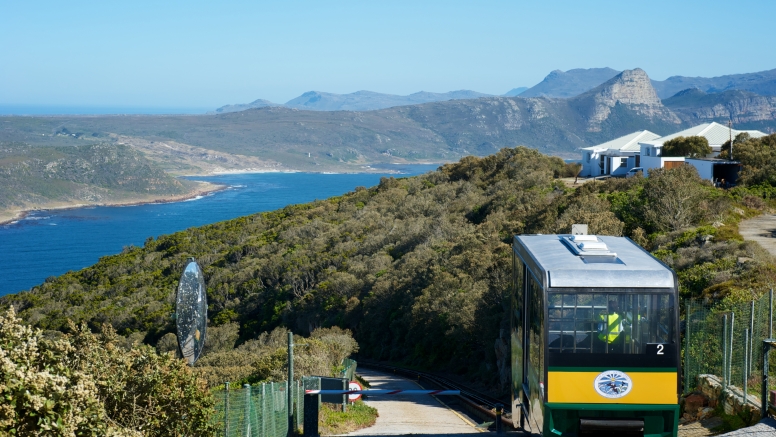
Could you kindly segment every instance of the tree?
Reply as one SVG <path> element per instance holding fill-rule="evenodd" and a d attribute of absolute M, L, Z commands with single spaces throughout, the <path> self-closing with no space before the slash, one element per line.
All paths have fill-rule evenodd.
<path fill-rule="evenodd" d="M 703 206 L 707 196 L 704 184 L 708 185 L 707 181 L 702 180 L 693 166 L 689 165 L 683 165 L 674 169 L 653 169 L 644 183 L 643 196 L 643 216 L 655 231 L 676 231 L 699 223 L 707 215 Z"/>
<path fill-rule="evenodd" d="M 694 158 L 703 157 L 712 153 L 712 149 L 709 145 L 708 141 L 705 137 L 695 136 L 685 137 L 681 136 L 668 141 L 663 144 L 662 156 L 667 157 L 687 157 Z"/>
<path fill-rule="evenodd" d="M 743 133 L 736 136 L 733 146 L 733 159 L 737 161 L 741 162 L 743 168 L 739 178 L 739 183 L 750 186 L 763 184 L 776 186 L 776 134 L 771 135 L 759 138 L 750 138 L 748 134 Z M 721 158 L 728 158 L 728 153 L 729 141 L 723 147 L 723 151 L 720 155 Z"/>

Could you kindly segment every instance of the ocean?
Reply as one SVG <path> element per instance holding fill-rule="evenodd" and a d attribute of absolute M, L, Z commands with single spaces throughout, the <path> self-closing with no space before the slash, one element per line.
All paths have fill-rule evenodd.
<path fill-rule="evenodd" d="M 227 185 L 227 189 L 194 199 L 180 202 L 119 207 L 90 207 L 65 210 L 36 211 L 18 222 L 0 226 L 0 296 L 26 290 L 45 281 L 47 277 L 60 275 L 72 270 L 79 270 L 94 264 L 102 257 L 118 253 L 127 245 L 142 246 L 148 237 L 154 237 L 255 213 L 278 209 L 290 204 L 298 204 L 343 194 L 354 190 L 357 186 L 372 187 L 384 176 L 400 177 L 426 173 L 439 167 L 435 165 L 384 165 L 381 169 L 401 172 L 401 174 L 351 174 L 283 173 L 238 174 L 189 178 Z"/>

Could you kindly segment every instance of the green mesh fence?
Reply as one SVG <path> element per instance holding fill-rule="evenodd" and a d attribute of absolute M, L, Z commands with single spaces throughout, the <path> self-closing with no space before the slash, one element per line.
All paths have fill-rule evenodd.
<path fill-rule="evenodd" d="M 772 324 L 771 293 L 766 291 L 760 299 L 731 306 L 726 306 L 719 303 L 711 304 L 696 300 L 687 300 L 685 308 L 685 333 L 683 349 L 684 392 L 688 393 L 697 387 L 697 375 L 712 374 L 720 378 L 724 386 L 732 385 L 741 389 L 745 387 L 749 394 L 759 397 L 762 387 L 762 340 L 770 337 Z M 773 375 L 776 370 L 776 359 L 769 363 L 769 375 Z M 772 382 L 770 389 L 776 388 L 774 378 L 770 378 Z"/>
<path fill-rule="evenodd" d="M 354 381 L 355 379 L 356 365 L 356 361 L 351 359 L 345 359 L 342 364 L 344 368 L 340 373 L 339 377 L 346 378 L 350 381 Z"/>
<path fill-rule="evenodd" d="M 228 383 L 226 389 L 215 393 L 217 415 L 214 419 L 218 423 L 221 435 L 227 437 L 285 437 L 288 433 L 289 416 L 288 412 L 287 381 L 277 383 L 268 383 L 251 386 L 247 385 L 237 388 L 230 387 Z M 305 377 L 300 380 L 293 381 L 291 385 L 293 409 L 292 423 L 297 429 L 301 429 L 303 424 L 304 402 L 304 390 L 316 390 L 321 388 L 321 380 L 317 377 Z M 347 358 L 342 365 L 341 377 L 347 377 L 351 380 L 355 379 L 356 362 Z"/>

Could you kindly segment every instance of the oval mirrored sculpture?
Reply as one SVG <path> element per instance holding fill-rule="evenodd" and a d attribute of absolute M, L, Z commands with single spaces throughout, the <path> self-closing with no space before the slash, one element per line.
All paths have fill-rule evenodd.
<path fill-rule="evenodd" d="M 178 344 L 182 355 L 189 365 L 193 365 L 199 357 L 203 349 L 206 335 L 207 311 L 206 291 L 203 272 L 195 260 L 191 257 L 182 275 L 179 284 L 176 297 L 176 321 Z"/>

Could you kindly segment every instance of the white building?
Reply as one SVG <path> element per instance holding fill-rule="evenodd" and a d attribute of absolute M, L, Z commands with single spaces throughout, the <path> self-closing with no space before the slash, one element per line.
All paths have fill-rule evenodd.
<path fill-rule="evenodd" d="M 707 139 L 713 152 L 706 158 L 713 158 L 719 155 L 721 151 L 721 146 L 731 138 L 731 133 L 733 140 L 739 133 L 747 133 L 753 138 L 758 138 L 767 135 L 761 131 L 751 130 L 740 130 L 732 129 L 715 122 L 701 124 L 670 135 L 654 139 L 640 141 L 640 147 L 641 165 L 646 171 L 653 168 L 673 168 L 685 162 L 685 157 L 662 157 L 662 148 L 664 143 L 678 137 L 700 136 Z"/>
<path fill-rule="evenodd" d="M 641 130 L 598 145 L 580 149 L 582 153 L 582 169 L 579 176 L 592 177 L 606 175 L 623 175 L 631 168 L 640 166 L 640 143 L 660 138 L 660 136 L 647 130 Z"/>

